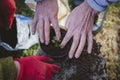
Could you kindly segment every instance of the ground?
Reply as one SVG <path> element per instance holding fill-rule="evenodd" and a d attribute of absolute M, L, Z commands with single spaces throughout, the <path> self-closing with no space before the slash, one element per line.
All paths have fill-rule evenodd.
<path fill-rule="evenodd" d="M 99 42 L 100 42 L 101 46 L 102 44 L 101 51 L 102 53 L 105 57 L 107 61 L 107 66 L 109 77 L 110 80 L 116 80 L 120 79 L 119 64 L 120 57 L 119 59 L 120 53 L 120 33 L 119 35 L 120 31 L 120 9 L 119 5 L 120 7 L 120 2 L 116 4 L 114 4 L 110 7 L 109 7 L 106 18 L 105 23 L 102 30 L 101 29 L 100 33 L 95 36 L 96 41 Z"/>

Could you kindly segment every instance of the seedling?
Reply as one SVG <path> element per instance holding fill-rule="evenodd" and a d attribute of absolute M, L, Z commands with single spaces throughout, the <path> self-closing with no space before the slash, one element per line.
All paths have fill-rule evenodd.
<path fill-rule="evenodd" d="M 59 40 L 55 37 L 57 36 L 53 36 L 52 40 L 51 40 L 55 47 L 57 48 L 61 48 L 61 46 L 60 43 L 61 45 L 61 40 Z"/>

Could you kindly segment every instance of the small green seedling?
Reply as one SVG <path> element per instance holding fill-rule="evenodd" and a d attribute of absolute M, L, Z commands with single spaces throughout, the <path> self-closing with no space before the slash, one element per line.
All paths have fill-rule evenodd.
<path fill-rule="evenodd" d="M 54 46 L 57 48 L 61 48 L 61 44 L 60 46 L 61 42 L 61 40 L 59 40 L 55 37 L 57 36 L 53 36 L 52 40 L 51 40 L 53 44 L 56 44 Z"/>

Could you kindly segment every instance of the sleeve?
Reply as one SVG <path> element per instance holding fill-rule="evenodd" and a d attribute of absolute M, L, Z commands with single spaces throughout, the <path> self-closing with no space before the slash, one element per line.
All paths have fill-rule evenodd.
<path fill-rule="evenodd" d="M 35 2 L 40 2 L 44 0 L 42 0 L 35 0 Z"/>
<path fill-rule="evenodd" d="M 0 58 L 0 62 L 2 70 L 3 76 L 1 77 L 5 78 L 2 80 L 16 80 L 17 76 L 17 71 L 15 66 L 14 61 L 12 57 L 8 57 L 4 58 Z M 0 71 L 0 73 L 1 73 L 1 72 Z M 0 78 L 0 80 L 1 80 L 1 79 Z"/>
<path fill-rule="evenodd" d="M 0 24 L 1 22 L 0 26 L 5 26 L 3 27 L 11 29 L 12 28 L 12 24 L 14 19 L 14 14 L 16 10 L 16 5 L 14 0 L 1 0 L 0 3 Z"/>
<path fill-rule="evenodd" d="M 87 3 L 95 10 L 99 12 L 101 12 L 105 10 L 109 5 L 118 1 L 119 0 L 87 0 Z"/>

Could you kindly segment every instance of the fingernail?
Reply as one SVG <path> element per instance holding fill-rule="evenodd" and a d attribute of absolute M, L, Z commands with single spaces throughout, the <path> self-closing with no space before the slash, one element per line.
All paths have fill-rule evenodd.
<path fill-rule="evenodd" d="M 78 59 L 80 57 L 77 55 L 75 55 L 75 58 Z"/>
<path fill-rule="evenodd" d="M 44 43 L 47 45 L 50 43 L 46 42 Z"/>
<path fill-rule="evenodd" d="M 91 54 L 91 51 L 88 50 L 88 54 Z"/>
<path fill-rule="evenodd" d="M 69 55 L 69 58 L 72 59 L 74 57 L 71 55 Z"/>
<path fill-rule="evenodd" d="M 88 54 L 91 54 L 89 51 Z"/>
<path fill-rule="evenodd" d="M 42 40 L 39 41 L 42 43 L 44 43 L 44 41 Z"/>

